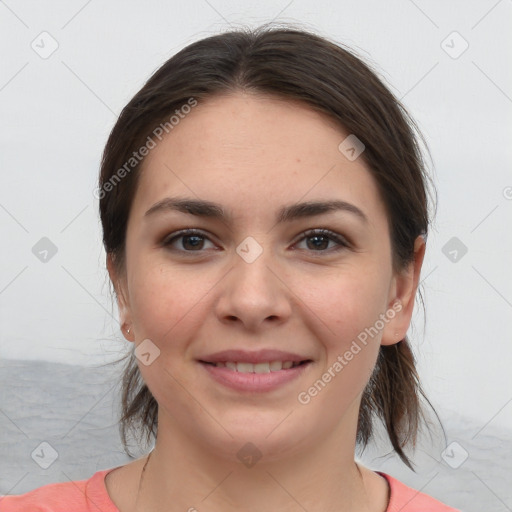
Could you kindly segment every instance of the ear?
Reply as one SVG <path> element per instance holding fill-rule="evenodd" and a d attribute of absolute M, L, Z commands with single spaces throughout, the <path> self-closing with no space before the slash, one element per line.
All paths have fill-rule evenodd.
<path fill-rule="evenodd" d="M 410 324 L 414 307 L 416 294 L 425 253 L 426 246 L 424 237 L 420 235 L 416 238 L 414 246 L 414 260 L 409 264 L 407 268 L 394 276 L 390 291 L 388 309 L 386 315 L 389 319 L 384 328 L 381 341 L 381 345 L 390 345 L 395 344 L 404 339 Z"/>
<path fill-rule="evenodd" d="M 114 287 L 119 311 L 119 319 L 121 330 L 125 338 L 129 341 L 134 341 L 134 332 L 133 334 L 131 314 L 129 303 L 129 297 L 124 280 L 117 273 L 111 252 L 106 257 L 106 265 L 109 275 Z M 130 333 L 126 334 L 126 329 L 123 329 L 124 326 L 130 327 Z"/>

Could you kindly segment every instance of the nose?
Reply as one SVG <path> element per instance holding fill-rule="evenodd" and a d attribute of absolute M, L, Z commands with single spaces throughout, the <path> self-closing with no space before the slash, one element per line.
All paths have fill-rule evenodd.
<path fill-rule="evenodd" d="M 257 331 L 263 329 L 267 326 L 276 326 L 284 323 L 290 318 L 292 307 L 291 302 L 293 295 L 287 285 L 285 276 L 269 250 L 265 249 L 254 261 L 237 253 L 233 257 L 233 267 L 227 274 L 220 284 L 220 295 L 216 305 L 216 315 L 222 323 L 240 323 L 246 330 Z"/>

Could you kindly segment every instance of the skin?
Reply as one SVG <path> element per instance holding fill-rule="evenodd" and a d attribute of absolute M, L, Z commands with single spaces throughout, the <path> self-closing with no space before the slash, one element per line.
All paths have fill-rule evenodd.
<path fill-rule="evenodd" d="M 117 275 L 109 255 L 106 264 L 117 291 L 121 324 L 131 327 L 126 339 L 138 345 L 147 338 L 160 349 L 160 355 L 149 365 L 139 364 L 141 375 L 159 404 L 158 437 L 137 498 L 144 457 L 111 472 L 106 478 L 107 491 L 121 512 L 190 510 L 229 512 L 241 509 L 252 512 L 270 508 L 283 511 L 385 511 L 389 499 L 386 479 L 354 461 L 357 420 L 362 392 L 373 370 L 380 346 L 403 340 L 410 323 L 425 247 L 422 237 L 416 239 L 414 262 L 398 273 L 393 271 L 388 219 L 378 189 L 362 158 L 350 162 L 337 148 L 347 135 L 327 117 L 299 103 L 250 94 L 237 93 L 213 98 L 197 106 L 147 156 L 127 226 L 125 274 Z M 314 361 L 300 377 L 274 391 L 249 395 L 230 390 L 212 380 L 196 358 L 229 348 L 252 350 L 274 348 L 301 354 Z M 360 332 L 373 324 L 399 300 L 403 309 L 306 405 L 297 402 L 299 393 L 308 389 L 350 346 Z M 274 217 L 279 208 L 299 201 L 340 199 L 359 207 L 368 219 L 367 224 L 350 212 L 339 211 L 277 224 Z M 156 202 L 168 196 L 183 196 L 218 202 L 233 218 L 220 220 L 173 211 L 147 216 L 143 215 Z M 346 238 L 351 244 L 346 248 L 327 238 L 318 250 L 311 236 L 303 237 L 303 231 L 324 227 Z M 248 235 L 254 238 L 264 251 L 253 263 L 247 263 L 235 250 Z M 160 242 L 184 227 L 203 231 L 198 250 L 191 247 L 190 238 L 178 238 L 167 248 Z M 240 462 L 236 454 L 248 441 L 256 445 L 263 457 L 250 469 Z"/>

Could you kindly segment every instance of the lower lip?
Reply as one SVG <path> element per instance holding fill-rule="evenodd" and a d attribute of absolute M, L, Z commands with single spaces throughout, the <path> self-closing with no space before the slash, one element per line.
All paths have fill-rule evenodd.
<path fill-rule="evenodd" d="M 266 392 L 274 390 L 297 378 L 305 372 L 310 367 L 310 362 L 292 368 L 266 373 L 244 373 L 235 371 L 226 367 L 218 367 L 207 363 L 199 362 L 203 366 L 212 378 L 225 386 L 238 391 L 255 392 Z"/>

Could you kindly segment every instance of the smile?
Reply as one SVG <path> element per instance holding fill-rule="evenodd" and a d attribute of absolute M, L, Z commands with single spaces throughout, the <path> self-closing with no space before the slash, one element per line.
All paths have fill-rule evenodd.
<path fill-rule="evenodd" d="M 225 361 L 227 362 L 207 363 L 205 364 L 211 364 L 219 368 L 223 367 L 228 368 L 233 371 L 236 371 L 242 373 L 267 373 L 280 371 L 284 369 L 289 369 L 301 365 L 307 361 L 298 362 L 288 361 L 279 361 L 263 362 L 254 364 L 246 362 L 239 362 Z"/>
<path fill-rule="evenodd" d="M 303 375 L 310 367 L 312 362 L 310 359 L 298 362 L 286 361 L 275 361 L 254 363 L 227 361 L 211 362 L 199 361 L 200 366 L 205 370 L 207 375 L 215 382 L 225 388 L 229 388 L 238 392 L 247 392 L 251 393 L 270 392 L 284 386 Z"/>

